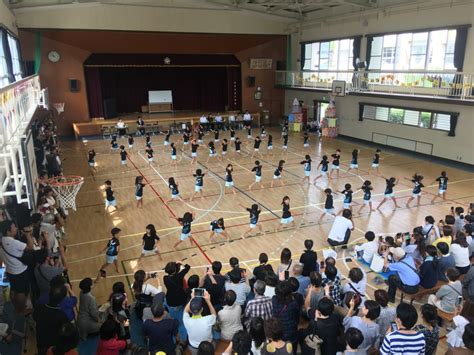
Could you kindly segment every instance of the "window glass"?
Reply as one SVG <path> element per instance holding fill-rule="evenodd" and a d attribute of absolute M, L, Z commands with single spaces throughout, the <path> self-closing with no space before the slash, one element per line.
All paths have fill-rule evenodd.
<path fill-rule="evenodd" d="M 320 42 L 314 42 L 310 44 L 305 44 L 305 60 L 303 68 L 304 70 L 339 71 L 352 71 L 353 43 L 353 39 L 344 39 L 339 40 Z M 351 79 L 344 72 L 337 75 L 330 75 L 329 78 L 336 78 L 342 80 L 346 80 Z M 323 78 L 322 74 L 317 77 Z"/>
<path fill-rule="evenodd" d="M 420 113 L 419 111 L 409 110 L 405 110 L 404 113 L 403 119 L 403 123 L 409 125 L 419 126 Z"/>
<path fill-rule="evenodd" d="M 435 113 L 433 119 L 433 123 L 432 128 L 447 131 L 449 131 L 450 123 L 450 115 L 444 114 Z"/>
<path fill-rule="evenodd" d="M 421 114 L 420 127 L 425 128 L 430 128 L 431 126 L 431 116 L 432 116 L 431 112 L 421 112 Z"/>
<path fill-rule="evenodd" d="M 376 110 L 376 115 L 375 119 L 377 120 L 381 120 L 386 121 L 388 120 L 389 110 L 389 108 L 385 107 L 377 107 Z"/>
<path fill-rule="evenodd" d="M 4 52 L 3 51 L 3 37 L 0 32 L 0 87 L 3 87 L 9 84 L 8 75 L 8 70 L 7 63 Z"/>

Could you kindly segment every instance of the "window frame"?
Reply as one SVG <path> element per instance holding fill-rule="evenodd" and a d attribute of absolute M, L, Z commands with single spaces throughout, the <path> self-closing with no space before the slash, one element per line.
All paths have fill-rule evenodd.
<path fill-rule="evenodd" d="M 6 39 L 6 43 L 7 51 L 4 51 L 5 46 L 2 42 L 0 50 L 3 54 L 7 67 L 7 76 L 6 81 L 9 82 L 5 85 L 0 85 L 0 88 L 7 86 L 21 80 L 25 78 L 25 69 L 23 63 L 23 57 L 22 55 L 20 41 L 17 35 L 9 30 L 8 28 L 1 24 L 0 25 L 0 36 Z M 11 51 L 9 38 L 13 39 L 16 45 L 18 57 L 17 59 L 20 72 L 15 74 L 21 75 L 21 79 L 16 79 L 13 68 L 13 59 Z"/>
<path fill-rule="evenodd" d="M 344 37 L 328 39 L 305 41 L 300 42 L 300 46 L 304 46 L 305 50 L 304 49 L 305 56 L 301 60 L 303 64 L 301 68 L 301 72 L 329 72 L 348 71 L 352 71 L 353 52 L 354 44 L 354 40 L 358 37 L 363 37 L 361 36 L 351 36 L 349 37 Z M 339 69 L 341 62 L 339 54 L 340 54 L 341 47 L 340 42 L 344 40 L 349 40 L 349 54 L 347 58 L 348 62 L 348 69 Z M 304 69 L 306 61 L 310 61 L 310 66 L 312 67 L 312 50 L 306 51 L 307 45 L 311 45 L 311 50 L 314 43 L 319 45 L 318 67 L 313 69 L 314 68 Z M 330 69 L 331 50 L 330 45 L 331 42 L 338 42 L 337 56 L 335 61 L 336 63 L 336 69 Z M 327 65 L 328 69 L 320 69 L 321 65 L 321 46 L 323 43 L 327 43 L 329 48 L 327 57 L 323 57 L 324 60 L 327 60 Z"/>

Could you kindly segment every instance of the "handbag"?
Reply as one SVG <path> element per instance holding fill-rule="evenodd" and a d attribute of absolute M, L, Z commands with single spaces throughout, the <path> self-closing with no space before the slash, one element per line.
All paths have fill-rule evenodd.
<path fill-rule="evenodd" d="M 304 341 L 305 341 L 306 346 L 314 350 L 314 354 L 317 355 L 321 355 L 321 345 L 323 342 L 323 341 L 319 336 L 314 334 L 311 334 L 306 336 Z"/>

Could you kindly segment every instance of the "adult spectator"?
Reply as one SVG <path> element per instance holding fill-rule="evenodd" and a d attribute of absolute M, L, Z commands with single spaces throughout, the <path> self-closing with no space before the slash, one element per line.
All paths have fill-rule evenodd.
<path fill-rule="evenodd" d="M 62 166 L 61 161 L 56 148 L 52 147 L 47 155 L 45 156 L 46 160 L 46 167 L 48 175 L 49 178 L 61 175 L 61 171 L 62 169 L 61 164 Z"/>
<path fill-rule="evenodd" d="M 329 292 L 328 297 L 330 297 L 336 305 L 340 306 L 342 305 L 341 292 L 341 283 L 340 278 L 338 275 L 338 271 L 335 266 L 331 264 L 327 264 L 325 270 L 325 276 L 322 280 L 322 287 L 329 286 Z"/>
<path fill-rule="evenodd" d="M 93 296 L 91 292 L 93 285 L 93 280 L 90 278 L 85 278 L 79 283 L 79 287 L 81 291 L 79 297 L 79 310 L 76 322 L 80 338 L 84 340 L 91 334 L 95 334 L 99 332 L 101 326 L 98 309 L 95 297 Z"/>
<path fill-rule="evenodd" d="M 244 330 L 240 330 L 234 334 L 232 340 L 224 351 L 223 355 L 232 354 L 250 354 L 252 343 L 252 339 L 250 335 Z"/>
<path fill-rule="evenodd" d="M 452 241 L 452 230 L 451 226 L 446 225 L 442 227 L 442 236 L 434 241 L 432 244 L 433 245 L 437 247 L 439 244 L 440 243 L 445 243 L 449 246 L 448 247 L 451 245 Z"/>
<path fill-rule="evenodd" d="M 471 257 L 471 266 L 469 270 L 464 277 L 462 281 L 463 289 L 463 295 L 464 297 L 472 302 L 474 302 L 474 257 Z"/>
<path fill-rule="evenodd" d="M 359 329 L 352 327 L 345 332 L 345 337 L 347 344 L 346 351 L 345 349 L 344 355 L 363 355 L 367 354 L 366 350 L 362 347 L 361 346 L 364 341 L 364 337 L 362 333 Z"/>
<path fill-rule="evenodd" d="M 437 248 L 431 244 L 426 247 L 426 256 L 423 262 L 420 266 L 419 272 L 420 278 L 420 284 L 423 288 L 428 289 L 435 287 L 438 280 L 438 275 L 437 273 L 438 267 Z"/>
<path fill-rule="evenodd" d="M 207 341 L 204 341 L 200 343 L 197 351 L 197 355 L 214 355 L 215 353 L 214 346 L 211 342 Z"/>
<path fill-rule="evenodd" d="M 409 241 L 403 240 L 403 236 L 401 233 L 399 236 L 400 239 L 402 239 L 402 247 L 405 252 L 407 257 L 412 257 L 416 265 L 420 265 L 423 261 L 426 254 L 425 249 L 425 241 L 424 237 L 416 227 L 411 235 Z"/>
<path fill-rule="evenodd" d="M 151 353 L 156 353 L 161 351 L 167 354 L 175 353 L 175 345 L 172 339 L 177 335 L 179 324 L 178 320 L 170 318 L 165 319 L 165 310 L 162 303 L 157 303 L 152 306 L 151 310 L 154 317 L 145 321 L 143 325 L 143 334 L 148 340 L 148 348 Z"/>
<path fill-rule="evenodd" d="M 441 310 L 450 313 L 454 312 L 457 303 L 457 299 L 462 296 L 462 285 L 459 279 L 460 275 L 459 271 L 455 268 L 451 268 L 447 270 L 446 275 L 449 281 L 447 285 L 443 285 L 433 296 L 433 294 L 428 297 L 428 303 L 435 306 Z"/>
<path fill-rule="evenodd" d="M 370 265 L 372 261 L 374 254 L 377 253 L 379 245 L 377 240 L 375 240 L 376 237 L 374 232 L 370 231 L 369 231 L 365 233 L 365 239 L 368 241 L 360 245 L 356 245 L 355 248 L 356 253 L 360 253 L 362 258 L 366 263 Z"/>
<path fill-rule="evenodd" d="M 290 284 L 293 298 L 294 298 L 297 303 L 299 308 L 301 309 L 303 307 L 304 303 L 304 298 L 302 294 L 298 293 L 298 290 L 300 287 L 299 281 L 294 277 L 290 277 L 288 280 L 288 281 Z"/>
<path fill-rule="evenodd" d="M 304 308 L 306 311 L 311 308 L 316 309 L 319 302 L 324 296 L 324 290 L 322 286 L 322 277 L 320 273 L 313 271 L 310 275 L 310 283 L 308 291 L 305 298 Z"/>
<path fill-rule="evenodd" d="M 448 281 L 447 277 L 446 276 L 446 272 L 448 268 L 455 267 L 455 261 L 453 257 L 450 253 L 449 246 L 447 243 L 443 242 L 437 244 L 437 248 L 440 254 L 441 254 L 439 258 L 438 257 L 437 270 L 437 276 L 438 280 L 443 281 Z"/>
<path fill-rule="evenodd" d="M 107 319 L 102 325 L 100 329 L 100 337 L 96 355 L 119 355 L 121 351 L 125 350 L 127 346 L 127 342 L 123 339 L 119 339 L 117 332 L 117 326 L 116 322 L 112 319 Z"/>
<path fill-rule="evenodd" d="M 200 125 L 202 125 L 206 131 L 207 130 L 209 129 L 209 122 L 207 117 L 203 114 L 200 118 Z"/>
<path fill-rule="evenodd" d="M 247 303 L 245 310 L 245 316 L 246 324 L 247 328 L 248 328 L 253 318 L 259 317 L 265 320 L 269 319 L 272 315 L 272 299 L 265 295 L 266 286 L 264 282 L 258 279 L 254 284 L 254 289 L 255 297 Z"/>
<path fill-rule="evenodd" d="M 218 130 L 221 130 L 223 127 L 223 119 L 222 117 L 218 112 L 214 118 L 216 126 L 215 128 Z"/>
<path fill-rule="evenodd" d="M 74 350 L 78 345 L 79 341 L 78 333 L 76 328 L 73 324 L 69 323 L 64 323 L 59 330 L 58 339 L 58 343 L 54 346 L 50 347 L 47 352 L 47 355 L 78 355 L 78 351 Z"/>
<path fill-rule="evenodd" d="M 283 335 L 282 339 L 285 341 L 289 341 L 296 346 L 297 338 L 297 328 L 299 320 L 299 306 L 296 300 L 293 298 L 291 284 L 287 281 L 283 281 L 277 284 L 275 296 L 272 299 L 273 316 L 281 321 L 283 330 Z"/>
<path fill-rule="evenodd" d="M 155 275 L 146 274 L 144 270 L 137 270 L 134 274 L 134 281 L 132 285 L 132 290 L 134 294 L 136 301 L 134 309 L 136 316 L 142 320 L 144 308 L 151 307 L 153 299 L 155 296 L 163 292 L 161 287 L 158 283 L 158 287 L 153 286 L 148 280 L 157 278 Z"/>
<path fill-rule="evenodd" d="M 75 317 L 75 309 L 77 305 L 78 300 L 73 291 L 70 284 L 66 280 L 62 275 L 58 275 L 51 280 L 50 285 L 50 290 L 54 288 L 61 288 L 64 286 L 66 287 L 67 291 L 66 297 L 59 303 L 59 308 L 65 313 L 68 318 L 68 320 L 73 321 Z M 49 293 L 43 293 L 36 301 L 36 305 L 44 305 L 49 303 Z"/>
<path fill-rule="evenodd" d="M 268 255 L 265 253 L 261 253 L 259 256 L 259 265 L 253 269 L 253 274 L 256 280 L 266 281 L 265 280 L 265 276 L 266 278 L 267 273 L 274 273 L 273 267 L 269 264 L 268 263 Z"/>
<path fill-rule="evenodd" d="M 438 226 L 435 225 L 435 219 L 431 216 L 426 216 L 425 219 L 425 223 L 422 229 L 422 233 L 424 237 L 424 238 L 427 242 L 427 244 L 430 244 L 437 239 L 440 238 L 440 232 Z"/>
<path fill-rule="evenodd" d="M 396 310 L 394 307 L 388 306 L 388 295 L 386 291 L 381 289 L 374 291 L 374 296 L 375 300 L 380 306 L 381 311 L 379 316 L 376 320 L 376 322 L 379 326 L 380 332 L 380 341 L 382 341 L 389 328 L 391 323 L 395 322 L 396 316 Z"/>
<path fill-rule="evenodd" d="M 265 278 L 266 289 L 265 290 L 265 296 L 272 297 L 275 295 L 275 290 L 278 283 L 279 282 L 278 277 L 277 275 L 272 273 L 268 273 Z"/>
<path fill-rule="evenodd" d="M 380 314 L 380 306 L 377 302 L 370 300 L 366 300 L 360 310 L 361 316 L 354 316 L 355 303 L 353 297 L 350 301 L 349 311 L 343 321 L 343 324 L 346 331 L 351 327 L 358 328 L 362 332 L 364 339 L 361 348 L 367 350 L 372 346 L 378 348 L 380 337 L 380 330 L 379 325 L 375 322 Z"/>
<path fill-rule="evenodd" d="M 245 306 L 246 299 L 251 290 L 248 281 L 246 272 L 244 270 L 245 283 L 240 282 L 242 277 L 241 269 L 237 268 L 232 270 L 229 274 L 230 281 L 225 283 L 225 291 L 233 290 L 236 295 L 236 303 L 241 306 Z"/>
<path fill-rule="evenodd" d="M 59 250 L 59 245 L 58 241 L 55 237 L 56 228 L 55 223 L 55 216 L 51 213 L 46 213 L 42 218 L 40 228 L 40 235 L 44 237 L 49 248 L 48 252 L 49 252 L 54 256 L 60 257 Z"/>
<path fill-rule="evenodd" d="M 460 231 L 456 233 L 456 237 L 453 241 L 450 248 L 451 255 L 452 255 L 455 261 L 456 268 L 458 269 L 461 274 L 465 274 L 469 271 L 470 265 L 469 245 L 466 239 L 466 235 Z"/>
<path fill-rule="evenodd" d="M 62 275 L 64 268 L 59 265 L 59 259 L 54 259 L 49 255 L 48 250 L 42 249 L 36 252 L 35 258 L 37 258 L 38 264 L 34 271 L 36 282 L 39 288 L 40 294 L 45 294 L 49 293 L 51 280 L 58 275 Z"/>
<path fill-rule="evenodd" d="M 354 230 L 354 225 L 352 219 L 352 213 L 350 209 L 344 209 L 341 216 L 337 216 L 334 220 L 333 224 L 328 236 L 328 240 L 329 245 L 333 247 L 338 246 L 342 246 L 343 249 L 346 249 L 352 230 Z"/>
<path fill-rule="evenodd" d="M 425 304 L 421 306 L 421 311 L 422 319 L 423 323 L 415 326 L 413 329 L 416 331 L 420 331 L 424 334 L 426 346 L 425 349 L 425 355 L 435 355 L 437 347 L 439 340 L 439 328 L 437 322 L 437 310 L 435 306 L 429 304 Z"/>
<path fill-rule="evenodd" d="M 34 311 L 33 316 L 36 323 L 36 337 L 38 352 L 39 355 L 44 355 L 49 347 L 59 345 L 59 331 L 63 325 L 69 322 L 69 321 L 66 315 L 59 306 L 61 302 L 67 295 L 67 289 L 64 285 L 61 287 L 57 287 L 51 288 L 49 296 L 49 302 L 45 305 L 37 305 Z"/>
<path fill-rule="evenodd" d="M 211 265 L 211 270 L 208 270 L 204 278 L 204 282 L 203 286 L 209 293 L 211 298 L 211 302 L 216 310 L 220 310 L 222 307 L 225 289 L 225 276 L 221 275 L 222 263 L 219 261 L 214 261 Z"/>
<path fill-rule="evenodd" d="M 391 271 L 395 271 L 396 274 L 390 276 L 388 282 L 389 286 L 388 291 L 389 301 L 393 303 L 395 302 L 395 296 L 397 288 L 401 289 L 404 293 L 413 294 L 417 292 L 419 288 L 420 279 L 413 258 L 406 255 L 404 250 L 399 247 L 392 247 L 388 249 L 393 258 L 393 262 L 389 264 L 388 258 L 388 254 L 385 255 L 384 262 L 384 266 Z"/>
<path fill-rule="evenodd" d="M 471 322 L 465 326 L 464 331 L 462 338 L 464 345 L 459 347 L 451 348 L 446 352 L 446 355 L 472 355 L 474 350 L 474 322 Z"/>
<path fill-rule="evenodd" d="M 299 286 L 296 292 L 298 292 L 303 298 L 306 294 L 307 289 L 310 283 L 310 279 L 308 276 L 304 276 L 302 275 L 303 269 L 303 264 L 299 263 L 295 263 L 292 270 L 293 276 L 299 282 Z"/>
<path fill-rule="evenodd" d="M 365 299 L 367 280 L 366 274 L 361 268 L 356 267 L 349 269 L 349 281 L 344 284 L 342 291 L 343 295 L 349 292 L 352 292 L 356 294 L 360 297 L 362 301 Z"/>
<path fill-rule="evenodd" d="M 243 116 L 244 125 L 248 125 L 252 123 L 252 117 L 250 113 L 246 110 Z"/>
<path fill-rule="evenodd" d="M 252 354 L 256 355 L 260 355 L 266 339 L 264 325 L 264 320 L 260 317 L 252 318 L 250 324 L 248 328 L 249 333 L 252 339 L 252 343 L 251 348 Z"/>
<path fill-rule="evenodd" d="M 386 335 L 379 352 L 383 355 L 401 354 L 408 355 L 417 355 L 425 353 L 425 340 L 422 332 L 413 330 L 418 318 L 417 311 L 413 305 L 406 303 L 401 303 L 397 306 L 396 313 L 396 320 L 397 330 L 391 332 Z"/>
<path fill-rule="evenodd" d="M 278 275 L 280 280 L 281 280 L 285 279 L 285 272 L 289 275 L 291 269 L 292 263 L 293 262 L 291 258 L 292 256 L 291 250 L 287 248 L 283 248 L 281 252 L 280 259 L 280 264 L 277 269 L 277 275 Z"/>
<path fill-rule="evenodd" d="M 221 331 L 221 338 L 228 341 L 233 339 L 234 334 L 243 329 L 241 321 L 242 308 L 236 302 L 236 294 L 233 290 L 229 290 L 225 292 L 224 299 L 224 305 L 223 309 L 218 312 L 218 319 Z"/>
<path fill-rule="evenodd" d="M 300 258 L 299 262 L 303 264 L 303 268 L 302 275 L 305 276 L 309 276 L 311 272 L 319 270 L 318 263 L 317 253 L 316 252 L 312 250 L 313 246 L 313 240 L 309 239 L 308 239 L 304 241 L 305 250 L 306 249 L 300 257 Z"/>
<path fill-rule="evenodd" d="M 195 297 L 193 292 L 191 301 L 185 306 L 183 317 L 183 322 L 187 332 L 189 344 L 188 348 L 193 355 L 197 354 L 198 348 L 201 342 L 204 341 L 213 342 L 212 329 L 213 326 L 216 322 L 216 312 L 210 301 L 210 295 L 206 290 L 204 293 L 204 297 Z M 209 308 L 211 314 L 207 316 L 202 316 L 203 304 L 203 299 Z"/>
<path fill-rule="evenodd" d="M 284 340 L 284 328 L 280 320 L 273 317 L 265 321 L 265 333 L 267 340 L 264 345 L 261 351 L 261 355 L 274 354 L 293 354 L 293 346 L 292 342 Z"/>
<path fill-rule="evenodd" d="M 244 270 L 240 268 L 239 263 L 239 259 L 235 257 L 231 257 L 229 260 L 229 264 L 231 268 L 231 270 L 225 274 L 225 277 L 226 281 L 230 281 L 230 274 L 233 270 L 237 270 L 242 274 L 240 283 L 241 282 L 245 282 L 245 276 L 243 276 L 243 272 Z"/>
<path fill-rule="evenodd" d="M 21 242 L 15 239 L 18 231 L 16 226 L 11 220 L 5 220 L 0 223 L 1 244 L 0 247 L 0 258 L 3 260 L 10 283 L 10 299 L 17 313 L 23 314 L 30 313 L 32 309 L 26 309 L 26 303 L 29 292 L 30 284 L 30 280 L 27 265 L 23 263 L 21 258 L 29 251 L 33 250 L 33 239 L 31 234 L 27 234 L 27 243 Z"/>

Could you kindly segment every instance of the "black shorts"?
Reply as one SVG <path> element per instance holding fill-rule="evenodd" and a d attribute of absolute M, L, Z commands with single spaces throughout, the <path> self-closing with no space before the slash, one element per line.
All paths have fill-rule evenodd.
<path fill-rule="evenodd" d="M 17 293 L 28 294 L 30 290 L 30 280 L 28 270 L 25 270 L 25 271 L 19 274 L 14 275 L 9 273 L 7 273 L 10 284 L 10 286 L 11 290 L 17 292 Z"/>

